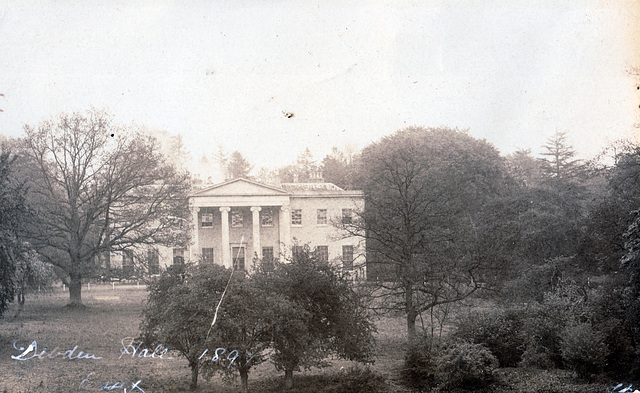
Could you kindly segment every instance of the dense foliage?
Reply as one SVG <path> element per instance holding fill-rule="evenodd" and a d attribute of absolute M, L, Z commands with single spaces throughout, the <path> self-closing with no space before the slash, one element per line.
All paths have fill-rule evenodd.
<path fill-rule="evenodd" d="M 285 371 L 285 384 L 291 388 L 293 372 L 304 368 L 325 366 L 330 355 L 366 363 L 372 361 L 373 340 L 373 326 L 353 289 L 348 282 L 329 267 L 318 262 L 313 255 L 304 251 L 287 263 L 276 263 L 267 270 L 260 269 L 248 275 L 243 272 L 232 272 L 219 266 L 187 264 L 184 268 L 170 269 L 151 285 L 141 330 L 141 340 L 151 348 L 160 345 L 178 352 L 188 360 L 192 375 L 191 386 L 196 387 L 200 370 L 208 376 L 215 372 L 231 375 L 237 373 L 240 377 L 243 391 L 248 391 L 248 377 L 251 368 L 270 358 L 278 370 Z M 223 347 L 222 359 L 213 353 Z"/>
<path fill-rule="evenodd" d="M 409 337 L 416 337 L 416 318 L 440 305 L 459 301 L 469 296 L 496 275 L 492 270 L 500 270 L 499 259 L 493 257 L 495 238 L 484 234 L 494 234 L 498 218 L 493 213 L 501 210 L 498 201 L 505 195 L 508 182 L 505 163 L 495 148 L 485 141 L 477 140 L 462 131 L 445 128 L 429 129 L 409 127 L 363 149 L 358 170 L 363 187 L 366 207 L 353 222 L 342 225 L 342 230 L 351 235 L 367 236 L 367 275 L 378 284 L 370 294 L 380 300 L 375 303 L 379 311 L 400 311 L 405 315 Z"/>
<path fill-rule="evenodd" d="M 15 156 L 3 145 L 0 149 L 0 317 L 5 312 L 10 302 L 14 300 L 17 291 L 19 292 L 20 286 L 16 279 L 16 271 L 19 263 L 23 263 L 22 255 L 25 251 L 25 245 L 20 235 L 27 214 L 26 201 L 26 191 L 22 183 L 15 181 Z"/>

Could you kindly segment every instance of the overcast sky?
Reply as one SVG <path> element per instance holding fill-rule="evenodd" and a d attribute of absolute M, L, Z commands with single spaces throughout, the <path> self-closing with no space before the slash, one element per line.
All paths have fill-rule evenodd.
<path fill-rule="evenodd" d="M 220 143 L 229 151 L 238 150 L 258 166 L 280 166 L 291 162 L 307 145 L 319 161 L 335 146 L 354 144 L 360 148 L 408 125 L 466 127 L 472 136 L 487 139 L 505 155 L 519 148 L 531 148 L 535 154 L 556 129 L 569 132 L 571 143 L 583 157 L 595 154 L 609 141 L 638 134 L 640 96 L 636 88 L 637 80 L 627 74 L 630 66 L 640 66 L 640 2 L 633 0 L 607 1 L 285 1 L 22 1 L 0 0 L 0 94 L 0 134 L 22 136 L 22 124 L 34 125 L 56 113 L 106 107 L 120 121 L 181 134 L 192 156 L 213 155 Z"/>

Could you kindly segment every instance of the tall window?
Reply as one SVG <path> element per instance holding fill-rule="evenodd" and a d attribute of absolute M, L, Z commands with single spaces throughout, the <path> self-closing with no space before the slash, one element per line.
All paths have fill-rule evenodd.
<path fill-rule="evenodd" d="M 324 245 L 320 246 L 316 246 L 316 258 L 321 262 L 328 262 L 328 246 Z"/>
<path fill-rule="evenodd" d="M 266 271 L 272 271 L 274 266 L 274 264 L 273 247 L 263 247 L 262 250 L 262 259 L 263 269 Z"/>
<path fill-rule="evenodd" d="M 127 250 L 123 252 L 123 256 L 122 269 L 123 277 L 126 278 L 131 277 L 133 274 L 134 270 L 133 251 L 129 250 Z"/>
<path fill-rule="evenodd" d="M 148 273 L 151 275 L 159 274 L 160 272 L 159 259 L 159 251 L 156 249 L 150 249 L 147 254 L 148 268 Z"/>
<path fill-rule="evenodd" d="M 213 225 L 213 214 L 212 212 L 208 212 L 204 211 L 206 212 L 202 212 L 201 217 L 201 226 L 204 227 L 212 227 Z"/>
<path fill-rule="evenodd" d="M 245 251 L 244 247 L 232 247 L 232 251 L 233 263 L 234 270 L 238 270 L 243 271 L 245 270 Z"/>
<path fill-rule="evenodd" d="M 174 248 L 173 251 L 173 264 L 174 266 L 179 265 L 183 265 L 184 263 L 184 249 L 182 248 Z"/>
<path fill-rule="evenodd" d="M 213 264 L 214 260 L 214 249 L 212 248 L 202 248 L 202 262 L 206 264 Z"/>
<path fill-rule="evenodd" d="M 345 224 L 351 224 L 352 222 L 352 209 L 342 209 L 342 223 Z"/>
<path fill-rule="evenodd" d="M 343 268 L 346 270 L 352 270 L 353 268 L 353 246 L 351 245 L 343 245 L 342 248 L 342 256 Z"/>
<path fill-rule="evenodd" d="M 300 209 L 293 209 L 291 212 L 291 224 L 294 225 L 302 225 L 302 210 Z"/>
<path fill-rule="evenodd" d="M 327 223 L 327 209 L 318 209 L 317 212 L 317 225 L 326 225 Z"/>
<path fill-rule="evenodd" d="M 231 210 L 231 213 L 232 227 L 243 227 L 243 214 L 242 210 L 237 210 L 233 209 L 235 210 Z"/>
<path fill-rule="evenodd" d="M 301 256 L 304 250 L 304 247 L 302 246 L 293 246 L 292 249 L 292 256 L 297 259 L 298 258 Z"/>
<path fill-rule="evenodd" d="M 263 208 L 260 213 L 261 219 L 261 225 L 264 227 L 272 227 L 273 225 L 273 212 L 271 208 Z"/>

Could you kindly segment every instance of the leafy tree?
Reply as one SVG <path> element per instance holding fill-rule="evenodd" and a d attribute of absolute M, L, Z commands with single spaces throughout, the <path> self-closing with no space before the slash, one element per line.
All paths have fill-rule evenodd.
<path fill-rule="evenodd" d="M 254 177 L 255 180 L 264 184 L 268 184 L 272 185 L 279 186 L 278 179 L 278 174 L 277 170 L 264 167 L 260 167 Z"/>
<path fill-rule="evenodd" d="M 277 264 L 274 271 L 257 271 L 246 277 L 236 273 L 230 281 L 231 271 L 216 265 L 188 265 L 183 269 L 176 269 L 165 272 L 156 283 L 152 282 L 141 328 L 141 338 L 150 348 L 162 344 L 168 349 L 177 351 L 186 358 L 191 369 L 191 387 L 196 388 L 200 371 L 204 371 L 206 376 L 214 372 L 230 373 L 239 372 L 243 392 L 248 391 L 248 376 L 251 368 L 267 359 L 267 354 L 273 349 L 272 358 L 278 369 L 285 370 L 287 384 L 291 385 L 293 372 L 299 368 L 323 365 L 327 354 L 333 354 L 353 360 L 369 361 L 371 356 L 373 327 L 358 302 L 358 298 L 348 284 L 327 267 L 322 267 L 307 253 L 290 264 Z M 224 343 L 224 351 L 218 349 L 218 359 L 212 362 L 220 343 Z"/>
<path fill-rule="evenodd" d="M 530 188 L 537 187 L 540 185 L 542 178 L 542 169 L 540 161 L 533 157 L 530 149 L 521 149 L 506 157 L 509 171 L 514 179 L 522 186 Z"/>
<path fill-rule="evenodd" d="M 589 208 L 586 225 L 588 229 L 581 243 L 580 254 L 582 258 L 599 271 L 606 272 L 618 270 L 620 260 L 625 252 L 625 243 L 623 235 L 632 223 L 633 217 L 632 213 L 640 206 L 640 155 L 640 145 L 628 143 L 616 143 L 609 148 L 615 149 L 613 155 L 606 161 L 613 161 L 613 165 L 602 165 L 595 170 L 595 175 L 604 179 L 604 190 L 598 194 Z"/>
<path fill-rule="evenodd" d="M 254 166 L 250 164 L 248 160 L 244 158 L 240 152 L 234 151 L 230 156 L 227 165 L 227 171 L 229 179 L 244 178 L 248 178 L 250 173 Z"/>
<path fill-rule="evenodd" d="M 223 175 L 223 178 L 226 180 L 231 178 L 229 172 L 229 158 L 230 160 L 229 154 L 221 143 L 217 145 L 217 150 L 214 156 L 214 161 L 218 164 L 219 168 Z"/>
<path fill-rule="evenodd" d="M 527 265 L 533 263 L 539 265 L 552 258 L 573 255 L 577 252 L 590 191 L 587 186 L 585 167 L 579 161 L 574 159 L 575 152 L 567 143 L 566 133 L 557 132 L 544 146 L 543 160 L 531 157 L 529 150 L 521 150 L 507 157 L 509 170 L 517 185 L 512 191 L 512 205 L 518 214 L 510 216 L 510 225 L 518 236 L 513 248 L 516 263 L 522 265 L 520 269 L 528 269 Z"/>
<path fill-rule="evenodd" d="M 28 248 L 26 243 L 21 251 L 20 256 L 17 260 L 15 276 L 16 290 L 16 296 L 18 300 L 18 309 L 14 317 L 17 317 L 23 309 L 26 301 L 26 294 L 30 291 L 45 289 L 49 288 L 53 283 L 56 276 L 52 266 L 41 261 L 35 251 Z"/>
<path fill-rule="evenodd" d="M 173 165 L 179 172 L 186 172 L 188 163 L 191 161 L 191 157 L 190 152 L 187 151 L 181 135 L 172 134 L 164 130 L 149 129 L 143 126 L 142 133 L 148 135 L 156 139 L 158 143 L 158 149 L 168 164 Z"/>
<path fill-rule="evenodd" d="M 16 281 L 15 273 L 17 264 L 21 261 L 21 254 L 24 249 L 24 245 L 20 237 L 20 233 L 28 213 L 26 206 L 26 191 L 23 184 L 15 181 L 14 175 L 16 159 L 4 144 L 0 149 L 0 317 L 8 307 L 9 303 L 13 301 L 16 291 Z"/>
<path fill-rule="evenodd" d="M 250 368 L 267 360 L 266 354 L 271 346 L 274 324 L 279 321 L 281 316 L 277 314 L 277 305 L 285 301 L 283 294 L 275 294 L 268 292 L 262 280 L 258 280 L 253 276 L 240 278 L 232 281 L 222 305 L 219 315 L 220 320 L 212 330 L 212 335 L 216 342 L 223 343 L 227 346 L 227 354 L 233 351 L 237 351 L 237 358 L 232 367 L 222 368 L 221 372 L 232 373 L 237 371 L 240 377 L 242 392 L 248 392 L 248 379 Z"/>
<path fill-rule="evenodd" d="M 178 244 L 184 234 L 175 230 L 178 224 L 170 217 L 185 217 L 188 213 L 186 196 L 189 188 L 187 173 L 178 173 L 173 166 L 167 164 L 159 152 L 154 138 L 140 134 L 137 130 L 116 125 L 108 114 L 94 110 L 84 113 L 62 114 L 58 118 L 42 122 L 38 127 L 25 126 L 24 152 L 25 163 L 30 169 L 29 187 L 32 192 L 31 202 L 35 206 L 36 216 L 30 228 L 30 242 L 44 260 L 64 271 L 63 281 L 69 285 L 70 306 L 80 306 L 82 278 L 95 273 L 100 255 L 112 251 L 122 251 L 146 244 Z"/>
<path fill-rule="evenodd" d="M 357 188 L 355 181 L 355 165 L 353 157 L 341 151 L 336 147 L 333 147 L 331 153 L 324 158 L 322 162 L 322 167 L 324 180 L 330 183 L 332 183 L 344 189 L 353 189 Z"/>
<path fill-rule="evenodd" d="M 208 375 L 216 371 L 227 372 L 234 370 L 238 371 L 241 377 L 243 391 L 248 391 L 248 376 L 250 368 L 266 360 L 264 352 L 270 345 L 270 303 L 272 299 L 264 295 L 260 287 L 253 285 L 252 281 L 238 273 L 229 281 L 232 271 L 217 265 L 188 265 L 184 268 L 169 270 L 163 274 L 157 282 L 150 285 L 147 305 L 143 313 L 144 318 L 141 327 L 141 336 L 144 343 L 152 348 L 160 344 L 171 350 L 175 350 L 187 359 L 191 370 L 191 388 L 196 388 L 200 371 L 203 370 Z M 217 320 L 212 327 L 214 315 Z"/>
<path fill-rule="evenodd" d="M 285 371 L 285 386 L 290 389 L 293 385 L 293 372 L 304 368 L 325 366 L 327 355 L 332 354 L 341 358 L 363 362 L 372 362 L 373 336 L 374 327 L 360 302 L 360 298 L 347 281 L 325 263 L 318 261 L 315 255 L 306 246 L 303 251 L 297 254 L 287 263 L 276 263 L 274 271 L 261 277 L 264 283 L 259 285 L 270 289 L 270 296 L 277 300 L 274 304 L 274 313 L 278 318 L 273 327 L 273 354 L 272 359 L 277 369 Z"/>
<path fill-rule="evenodd" d="M 364 192 L 366 209 L 350 224 L 343 224 L 342 229 L 349 235 L 365 236 L 367 240 L 368 278 L 380 278 L 371 295 L 378 298 L 376 307 L 379 312 L 400 311 L 406 315 L 407 331 L 411 341 L 416 335 L 416 320 L 422 313 L 442 304 L 452 303 L 468 297 L 481 286 L 482 272 L 487 259 L 481 257 L 478 243 L 480 228 L 479 212 L 504 189 L 506 168 L 496 149 L 485 141 L 476 140 L 464 132 L 447 128 L 424 129 L 412 127 L 400 131 L 366 147 L 363 152 L 359 170 Z"/>
<path fill-rule="evenodd" d="M 283 167 L 278 170 L 281 183 L 301 182 L 302 183 L 309 182 L 312 178 L 312 173 L 317 170 L 317 166 L 312 154 L 308 147 L 298 155 L 294 164 Z"/>

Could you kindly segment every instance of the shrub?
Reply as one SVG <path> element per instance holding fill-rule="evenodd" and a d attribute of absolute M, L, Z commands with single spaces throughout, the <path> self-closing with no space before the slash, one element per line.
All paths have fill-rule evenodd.
<path fill-rule="evenodd" d="M 525 345 L 525 349 L 522 355 L 520 366 L 539 368 L 544 369 L 548 368 L 561 367 L 562 361 L 560 350 L 560 335 L 564 327 L 565 321 L 561 314 L 555 309 L 544 304 L 530 308 L 528 317 L 524 320 L 523 329 L 526 338 Z"/>
<path fill-rule="evenodd" d="M 494 379 L 494 373 L 498 367 L 498 360 L 484 345 L 471 343 L 462 341 L 463 342 L 455 342 L 442 348 L 441 353 L 436 357 L 437 373 L 437 377 L 446 387 L 471 387 L 476 388 L 489 385 Z"/>
<path fill-rule="evenodd" d="M 492 310 L 487 312 L 475 313 L 460 322 L 454 335 L 458 338 L 477 344 L 485 345 L 496 357 L 502 367 L 515 367 L 520 362 L 524 349 L 524 345 L 525 337 L 522 330 L 523 322 L 523 312 L 518 310 Z"/>
<path fill-rule="evenodd" d="M 411 387 L 416 388 L 429 386 L 435 384 L 436 372 L 434 353 L 431 348 L 430 341 L 424 337 L 414 341 L 409 347 L 405 356 L 404 366 L 401 371 L 402 379 Z"/>
<path fill-rule="evenodd" d="M 605 337 L 603 333 L 594 330 L 590 323 L 581 323 L 568 326 L 563 330 L 561 344 L 561 351 L 563 360 L 566 366 L 575 371 L 582 377 L 589 377 L 602 371 L 605 365 L 609 350 L 604 341 Z"/>
<path fill-rule="evenodd" d="M 354 367 L 355 368 L 350 368 L 333 379 L 333 383 L 321 391 L 324 393 L 340 393 L 344 392 L 357 393 L 381 393 L 387 391 L 387 388 L 385 382 L 385 378 L 375 373 L 368 368 L 364 368 Z"/>
<path fill-rule="evenodd" d="M 561 368 L 563 363 L 560 344 L 565 326 L 591 321 L 594 316 L 594 309 L 587 301 L 587 295 L 586 290 L 566 280 L 561 282 L 551 291 L 545 293 L 543 302 L 533 305 L 527 312 L 527 316 L 524 320 L 523 331 L 526 341 L 525 350 L 522 356 L 521 366 L 543 368 L 556 367 Z"/>
<path fill-rule="evenodd" d="M 615 277 L 607 283 L 606 290 L 593 301 L 597 316 L 593 324 L 594 329 L 604 334 L 606 344 L 609 350 L 605 368 L 606 376 L 624 379 L 639 375 L 640 365 L 638 356 L 635 347 L 638 341 L 638 318 L 633 316 L 637 311 L 637 307 L 634 307 L 634 301 L 631 297 L 628 290 L 624 287 L 624 280 L 620 277 Z"/>

